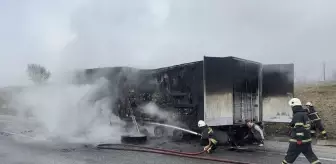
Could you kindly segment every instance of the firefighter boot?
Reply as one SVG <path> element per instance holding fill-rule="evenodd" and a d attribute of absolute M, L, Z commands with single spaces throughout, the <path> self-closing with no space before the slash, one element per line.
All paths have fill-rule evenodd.
<path fill-rule="evenodd" d="M 259 144 L 259 147 L 263 147 L 264 145 L 264 141 L 262 139 Z"/>
<path fill-rule="evenodd" d="M 323 133 L 323 139 L 327 140 L 328 138 L 328 136 L 326 132 L 324 135 Z"/>
<path fill-rule="evenodd" d="M 207 153 L 209 154 L 213 154 L 211 153 L 213 152 L 211 148 L 209 148 L 208 150 L 207 148 Z"/>
<path fill-rule="evenodd" d="M 210 154 L 211 154 L 215 151 L 216 147 L 216 145 L 214 145 L 210 146 L 207 150 L 207 153 Z"/>

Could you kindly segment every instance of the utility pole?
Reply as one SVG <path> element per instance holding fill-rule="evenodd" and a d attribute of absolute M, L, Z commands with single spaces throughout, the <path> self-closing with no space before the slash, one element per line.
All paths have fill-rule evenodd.
<path fill-rule="evenodd" d="M 326 64 L 327 63 L 323 62 L 323 81 L 327 80 L 326 79 Z"/>

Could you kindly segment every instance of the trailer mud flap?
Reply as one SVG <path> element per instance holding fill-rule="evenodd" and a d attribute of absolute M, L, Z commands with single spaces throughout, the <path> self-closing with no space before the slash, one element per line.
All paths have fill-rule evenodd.
<path fill-rule="evenodd" d="M 270 122 L 290 122 L 292 117 L 292 111 L 288 103 L 290 99 L 294 92 L 294 64 L 271 64 L 269 65 L 263 65 L 262 74 L 263 72 L 262 89 L 262 106 L 263 104 L 262 111 L 263 121 Z"/>
<path fill-rule="evenodd" d="M 204 57 L 204 66 L 203 70 L 204 76 L 204 119 L 209 126 L 233 125 L 233 107 L 232 84 L 232 73 L 234 72 L 230 67 L 232 66 L 230 62 L 232 58 Z"/>

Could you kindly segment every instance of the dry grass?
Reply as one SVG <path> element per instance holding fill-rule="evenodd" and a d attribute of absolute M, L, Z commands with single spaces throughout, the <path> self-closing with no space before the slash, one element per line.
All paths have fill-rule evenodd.
<path fill-rule="evenodd" d="M 336 87 L 336 83 L 324 83 L 322 84 L 312 85 L 300 86 L 296 86 L 295 89 L 295 96 L 299 98 L 305 103 L 310 100 L 314 105 L 319 113 L 322 119 L 322 121 L 330 137 L 335 138 L 336 138 Z"/>
<path fill-rule="evenodd" d="M 329 137 L 336 139 L 336 83 L 319 83 L 321 84 L 309 85 L 303 85 L 295 86 L 295 96 L 301 99 L 302 103 L 307 103 L 305 102 L 310 101 L 313 103 L 320 115 L 327 131 L 329 133 Z M 270 136 L 280 136 L 285 135 L 288 131 L 287 124 L 283 123 L 265 123 L 265 129 L 266 133 Z"/>

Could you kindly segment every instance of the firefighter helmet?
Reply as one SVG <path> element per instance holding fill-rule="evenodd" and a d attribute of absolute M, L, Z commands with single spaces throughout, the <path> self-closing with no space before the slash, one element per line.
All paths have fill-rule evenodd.
<path fill-rule="evenodd" d="M 202 120 L 199 120 L 198 123 L 198 127 L 203 127 L 207 124 Z"/>
<path fill-rule="evenodd" d="M 307 106 L 313 106 L 311 102 L 307 102 L 306 105 Z"/>
<path fill-rule="evenodd" d="M 293 99 L 290 99 L 288 103 L 291 107 L 296 106 L 301 106 L 302 105 L 300 99 L 296 98 L 291 98 Z"/>

